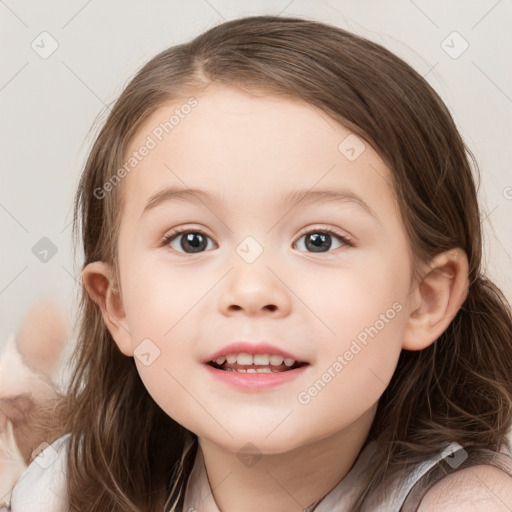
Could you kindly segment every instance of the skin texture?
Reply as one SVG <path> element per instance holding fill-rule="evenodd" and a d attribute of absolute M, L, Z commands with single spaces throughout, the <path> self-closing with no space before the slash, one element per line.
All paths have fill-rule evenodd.
<path fill-rule="evenodd" d="M 432 488 L 424 497 L 417 512 L 475 512 L 486 510 L 497 512 L 507 512 L 512 510 L 512 478 L 505 472 L 495 467 L 486 465 L 481 465 L 463 469 L 445 477 Z"/>
<path fill-rule="evenodd" d="M 309 104 L 214 84 L 195 96 L 199 104 L 122 180 L 122 216 L 118 243 L 119 283 L 108 264 L 96 261 L 85 268 L 82 281 L 102 310 L 105 321 L 120 350 L 130 358 L 141 341 L 149 339 L 152 352 L 160 354 L 148 366 L 135 357 L 136 366 L 149 393 L 166 413 L 198 436 L 215 501 L 222 511 L 299 511 L 328 492 L 349 472 L 367 437 L 379 398 L 392 377 L 401 349 L 420 350 L 433 342 L 445 330 L 465 298 L 468 284 L 466 254 L 457 248 L 424 264 L 422 283 L 412 282 L 412 263 L 409 245 L 389 184 L 391 172 L 366 140 L 364 151 L 352 162 L 338 147 L 351 132 Z M 227 344 L 240 339 L 255 343 L 265 340 L 310 363 L 305 372 L 291 382 L 261 393 L 242 391 L 212 378 L 201 361 Z M 305 404 L 298 400 L 350 347 L 360 333 L 377 322 L 394 304 L 398 310 L 378 331 L 326 386 Z M 296 190 L 348 190 L 367 204 L 373 215 L 353 201 L 341 200 L 299 204 L 286 203 L 282 197 Z M 162 203 L 142 214 L 151 196 L 169 186 L 200 188 L 223 199 L 181 199 Z M 166 245 L 161 240 L 175 227 L 209 236 L 205 251 L 187 255 L 178 238 Z M 131 152 L 142 146 L 151 132 L 187 99 L 164 105 L 141 126 L 131 144 Z M 329 252 L 313 252 L 305 243 L 316 233 L 331 229 L 352 241 L 350 246 L 332 236 Z M 264 251 L 251 264 L 242 258 L 236 248 L 250 235 Z M 248 442 L 259 460 L 249 468 L 236 456 Z"/>

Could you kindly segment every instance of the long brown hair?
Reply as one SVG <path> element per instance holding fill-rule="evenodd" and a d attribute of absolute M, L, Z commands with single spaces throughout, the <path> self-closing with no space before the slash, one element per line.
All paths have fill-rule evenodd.
<path fill-rule="evenodd" d="M 305 101 L 315 106 L 365 139 L 373 146 L 390 169 L 399 211 L 407 233 L 415 263 L 426 262 L 441 252 L 460 246 L 468 256 L 470 285 L 468 297 L 447 330 L 429 347 L 420 351 L 402 351 L 394 376 L 381 398 L 369 436 L 380 448 L 373 458 L 355 510 L 363 510 L 367 499 L 389 473 L 425 459 L 455 442 L 465 447 L 501 448 L 511 425 L 512 373 L 508 364 L 512 359 L 512 325 L 510 308 L 501 291 L 481 274 L 482 249 L 480 215 L 472 169 L 478 167 L 457 130 L 448 109 L 427 82 L 406 63 L 381 46 L 339 28 L 303 19 L 257 15 L 220 24 L 187 43 L 169 48 L 150 60 L 135 76 L 114 105 L 90 152 L 77 192 L 75 212 L 75 233 L 80 231 L 86 264 L 99 260 L 116 265 L 121 185 L 99 199 L 96 193 L 123 164 L 129 144 L 138 128 L 163 102 L 183 98 L 215 81 Z M 143 386 L 133 360 L 121 354 L 104 324 L 99 309 L 83 291 L 81 305 L 81 325 L 73 361 L 77 368 L 62 406 L 64 418 L 62 432 L 71 432 L 68 456 L 69 510 L 120 511 L 180 510 L 198 439 L 162 412 Z M 194 439 L 195 448 L 179 463 L 186 437 Z"/>

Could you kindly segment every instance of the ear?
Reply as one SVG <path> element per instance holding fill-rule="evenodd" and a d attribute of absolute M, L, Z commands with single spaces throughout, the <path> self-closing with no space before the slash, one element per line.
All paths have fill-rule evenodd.
<path fill-rule="evenodd" d="M 121 296 L 111 266 L 104 262 L 98 261 L 89 264 L 85 266 L 82 272 L 82 283 L 92 300 L 100 307 L 104 322 L 120 350 L 125 356 L 133 356 L 133 349 L 131 337 L 129 332 Z"/>
<path fill-rule="evenodd" d="M 414 305 L 407 321 L 402 347 L 407 350 L 422 350 L 437 340 L 440 335 L 445 331 L 466 299 L 469 287 L 468 270 L 468 262 L 466 254 L 462 249 L 458 248 L 437 255 L 426 268 L 422 279 L 413 292 L 411 301 Z"/>

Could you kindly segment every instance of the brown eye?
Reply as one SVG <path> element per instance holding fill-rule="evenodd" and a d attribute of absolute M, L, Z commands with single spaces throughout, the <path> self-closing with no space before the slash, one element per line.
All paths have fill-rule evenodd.
<path fill-rule="evenodd" d="M 311 230 L 302 236 L 299 240 L 305 239 L 304 246 L 308 252 L 329 252 L 333 247 L 333 239 L 339 240 L 335 244 L 334 250 L 345 245 L 351 245 L 347 238 L 331 230 L 323 229 L 318 229 L 316 230 Z"/>
<path fill-rule="evenodd" d="M 165 245 L 169 245 L 173 249 L 179 252 L 190 254 L 201 252 L 207 250 L 209 237 L 200 231 L 178 231 L 167 236 L 165 240 Z"/>

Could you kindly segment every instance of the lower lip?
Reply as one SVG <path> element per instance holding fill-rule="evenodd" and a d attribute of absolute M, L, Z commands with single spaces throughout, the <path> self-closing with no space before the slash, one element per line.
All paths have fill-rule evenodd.
<path fill-rule="evenodd" d="M 248 391 L 263 391 L 274 388 L 291 381 L 303 374 L 308 365 L 304 365 L 296 369 L 272 373 L 247 373 L 232 371 L 227 371 L 216 369 L 208 364 L 204 364 L 212 376 L 220 380 L 237 388 Z"/>

